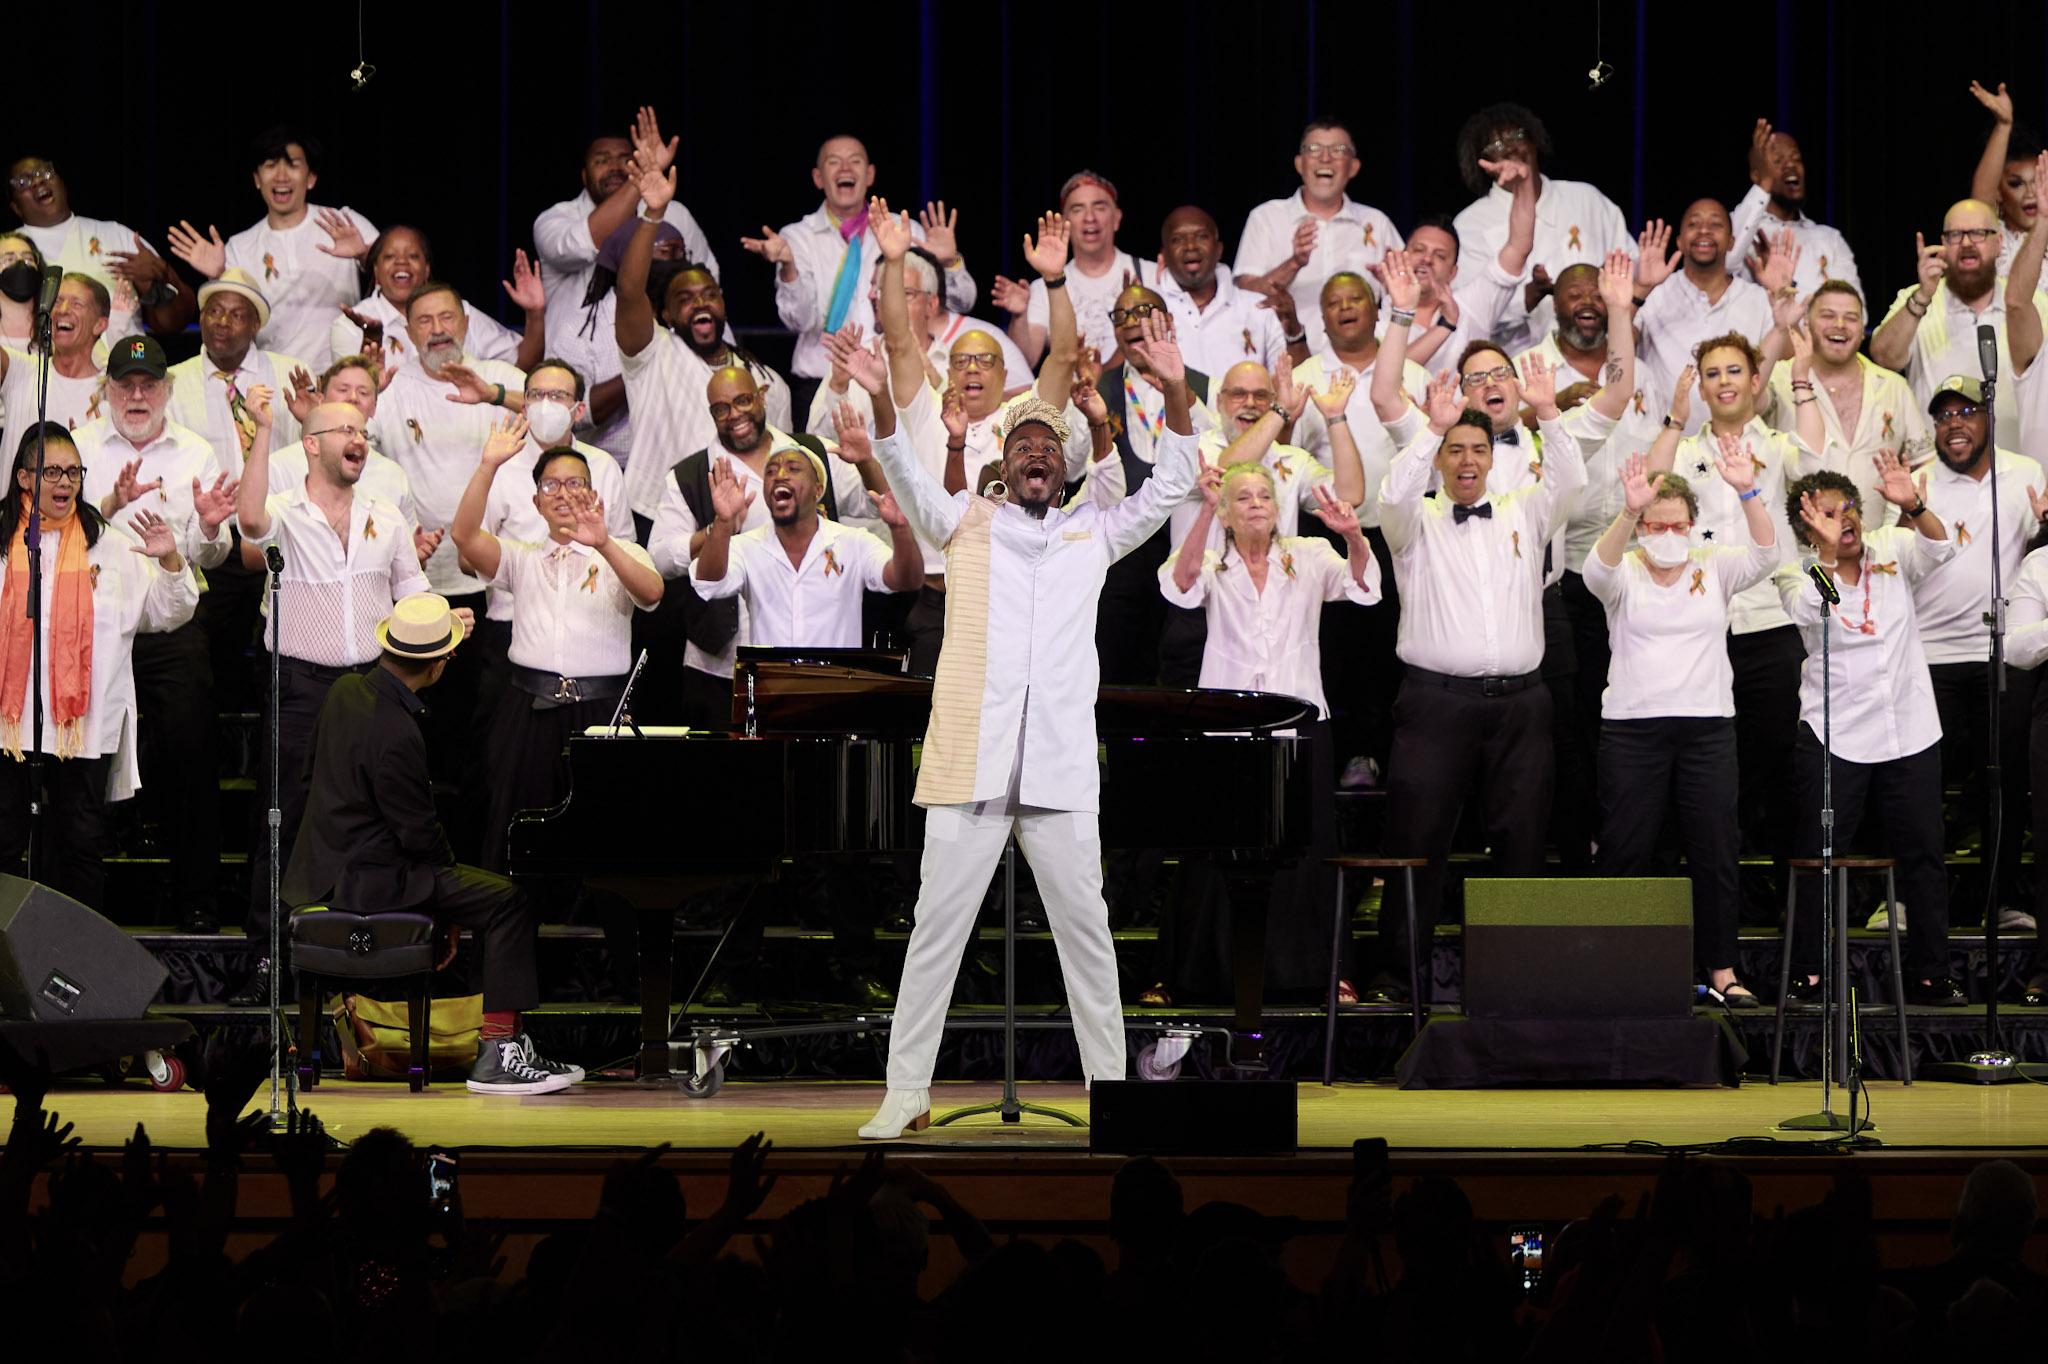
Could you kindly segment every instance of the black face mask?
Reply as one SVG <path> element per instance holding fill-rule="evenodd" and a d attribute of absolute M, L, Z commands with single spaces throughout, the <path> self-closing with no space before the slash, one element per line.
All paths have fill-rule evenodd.
<path fill-rule="evenodd" d="M 31 262 L 17 261 L 0 271 L 0 294 L 17 303 L 27 303 L 37 296 L 41 274 Z"/>

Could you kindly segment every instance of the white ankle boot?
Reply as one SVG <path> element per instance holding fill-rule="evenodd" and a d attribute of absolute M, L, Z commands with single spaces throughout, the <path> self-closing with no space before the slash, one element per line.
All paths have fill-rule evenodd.
<path fill-rule="evenodd" d="M 930 1123 L 930 1108 L 928 1090 L 891 1090 L 887 1095 L 874 1117 L 857 1131 L 862 1139 L 883 1140 L 901 1137 L 906 1130 L 914 1132 L 925 1129 Z"/>

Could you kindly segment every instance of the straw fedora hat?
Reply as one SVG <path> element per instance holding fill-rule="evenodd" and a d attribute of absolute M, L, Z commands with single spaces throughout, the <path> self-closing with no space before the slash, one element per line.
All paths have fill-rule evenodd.
<path fill-rule="evenodd" d="M 270 306 L 254 278 L 247 272 L 237 267 L 229 267 L 219 277 L 201 286 L 197 292 L 198 304 L 202 309 L 213 294 L 224 291 L 237 293 L 251 302 L 257 314 L 259 328 L 267 326 L 270 316 Z"/>
<path fill-rule="evenodd" d="M 418 593 L 407 596 L 396 603 L 391 615 L 377 625 L 375 635 L 381 648 L 395 656 L 417 660 L 430 660 L 451 653 L 464 638 L 464 627 L 444 597 L 433 593 Z"/>

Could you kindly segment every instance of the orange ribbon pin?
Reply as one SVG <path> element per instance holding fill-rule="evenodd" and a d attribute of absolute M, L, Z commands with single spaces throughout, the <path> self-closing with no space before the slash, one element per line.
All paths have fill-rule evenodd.
<path fill-rule="evenodd" d="M 1689 595 L 1704 595 L 1704 570 L 1696 567 L 1693 572 L 1691 585 L 1689 589 Z"/>

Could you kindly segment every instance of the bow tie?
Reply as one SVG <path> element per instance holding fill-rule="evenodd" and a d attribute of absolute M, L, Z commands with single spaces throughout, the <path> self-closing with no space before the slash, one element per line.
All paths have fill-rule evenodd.
<path fill-rule="evenodd" d="M 1519 445 L 1519 435 L 1520 427 L 1512 426 L 1508 429 L 1493 434 L 1492 441 L 1496 444 L 1502 444 Z"/>
<path fill-rule="evenodd" d="M 1492 519 L 1493 509 L 1489 501 L 1470 506 L 1454 504 L 1452 508 L 1454 524 L 1460 524 L 1473 517 Z"/>

